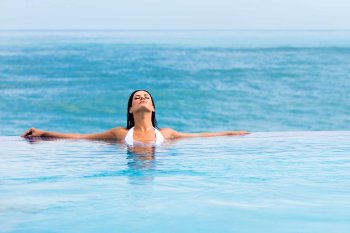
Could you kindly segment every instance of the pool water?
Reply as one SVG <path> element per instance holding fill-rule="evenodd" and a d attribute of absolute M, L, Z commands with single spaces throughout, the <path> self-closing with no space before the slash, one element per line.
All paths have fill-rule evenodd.
<path fill-rule="evenodd" d="M 157 148 L 129 148 L 122 144 L 105 141 L 71 140 L 26 140 L 17 136 L 0 137 L 0 232 L 193 232 L 345 232 L 350 232 L 350 131 L 312 131 L 308 132 L 262 132 L 241 136 L 187 139 L 168 142 Z"/>

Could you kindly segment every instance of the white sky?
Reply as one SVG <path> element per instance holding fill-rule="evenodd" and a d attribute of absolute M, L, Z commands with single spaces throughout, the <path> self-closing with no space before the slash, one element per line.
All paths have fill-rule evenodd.
<path fill-rule="evenodd" d="M 0 29 L 132 29 L 234 29 L 350 29 L 350 0 L 216 0 L 212 1 L 206 0 L 88 0 L 0 0 Z"/>

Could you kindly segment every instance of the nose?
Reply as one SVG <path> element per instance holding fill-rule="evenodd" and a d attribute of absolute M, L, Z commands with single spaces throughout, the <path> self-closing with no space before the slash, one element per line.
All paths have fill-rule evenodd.
<path fill-rule="evenodd" d="M 141 96 L 140 99 L 142 100 L 146 100 L 144 99 L 146 98 Z"/>

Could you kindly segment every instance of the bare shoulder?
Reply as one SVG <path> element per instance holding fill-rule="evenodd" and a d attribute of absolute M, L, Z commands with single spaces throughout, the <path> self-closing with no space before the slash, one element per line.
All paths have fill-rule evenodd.
<path fill-rule="evenodd" d="M 161 135 L 165 136 L 163 137 L 167 139 L 173 138 L 173 136 L 174 132 L 176 131 L 170 128 L 162 128 L 158 130 L 163 134 Z"/>
<path fill-rule="evenodd" d="M 116 137 L 116 138 L 121 139 L 125 138 L 126 135 L 128 131 L 129 130 L 123 127 L 114 127 L 116 128 L 112 128 L 111 130 Z"/>

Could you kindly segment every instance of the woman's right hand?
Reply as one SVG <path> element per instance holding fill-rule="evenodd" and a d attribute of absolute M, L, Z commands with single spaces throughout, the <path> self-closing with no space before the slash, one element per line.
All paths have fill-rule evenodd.
<path fill-rule="evenodd" d="M 43 136 L 45 132 L 41 130 L 35 128 L 31 128 L 29 129 L 22 134 L 21 137 L 37 136 Z"/>
<path fill-rule="evenodd" d="M 244 131 L 235 131 L 233 132 L 228 132 L 228 135 L 243 135 L 250 134 L 250 132 Z"/>

